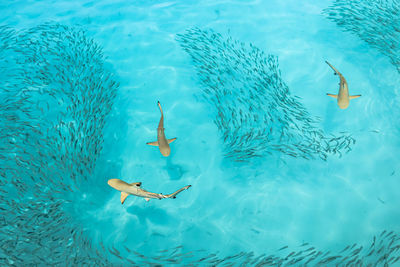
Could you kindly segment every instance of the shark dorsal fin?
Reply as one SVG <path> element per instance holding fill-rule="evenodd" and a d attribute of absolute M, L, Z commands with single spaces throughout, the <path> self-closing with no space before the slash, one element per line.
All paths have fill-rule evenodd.
<path fill-rule="evenodd" d="M 121 192 L 121 204 L 123 204 L 128 196 L 130 194 L 123 192 Z"/>
<path fill-rule="evenodd" d="M 131 185 L 139 187 L 141 186 L 141 182 L 134 182 L 129 185 Z"/>

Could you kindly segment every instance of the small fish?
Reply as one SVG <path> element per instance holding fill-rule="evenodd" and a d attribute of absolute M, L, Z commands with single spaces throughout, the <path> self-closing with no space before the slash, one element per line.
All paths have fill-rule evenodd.
<path fill-rule="evenodd" d="M 279 249 L 278 250 L 278 251 L 283 250 L 289 247 L 290 246 L 286 246 L 282 247 Z"/>
<path fill-rule="evenodd" d="M 394 234 L 394 231 L 392 231 L 390 232 L 385 235 L 386 238 L 389 237 L 389 236 Z"/>
<path fill-rule="evenodd" d="M 309 245 L 309 243 L 307 243 L 303 242 L 300 246 L 301 247 Z"/>
<path fill-rule="evenodd" d="M 392 264 L 400 260 L 400 256 L 399 256 L 392 262 L 390 263 Z"/>
<path fill-rule="evenodd" d="M 363 246 L 358 247 L 360 248 L 354 250 L 351 256 L 353 256 L 357 254 L 360 254 L 358 253 L 362 250 Z"/>
<path fill-rule="evenodd" d="M 309 248 L 303 252 L 308 252 L 308 251 L 316 249 L 313 247 L 311 247 Z"/>
<path fill-rule="evenodd" d="M 377 200 L 383 204 L 385 204 L 385 201 L 384 201 L 378 197 L 377 196 Z"/>
<path fill-rule="evenodd" d="M 373 248 L 367 256 L 368 257 L 372 255 L 374 251 L 374 250 Z"/>
<path fill-rule="evenodd" d="M 332 256 L 330 257 L 329 257 L 320 261 L 318 264 L 318 265 L 321 264 L 326 264 L 337 259 L 338 258 L 342 257 L 340 256 Z"/>
<path fill-rule="evenodd" d="M 292 252 L 286 256 L 286 260 L 287 259 L 291 256 L 295 254 L 294 250 L 293 252 Z"/>
<path fill-rule="evenodd" d="M 338 95 L 329 94 L 329 92 L 327 95 L 337 99 L 338 106 L 342 109 L 346 109 L 348 107 L 350 99 L 354 99 L 359 97 L 362 95 L 356 95 L 350 96 L 349 94 L 348 85 L 346 80 L 340 72 L 335 68 L 327 61 L 325 62 L 334 70 L 336 75 L 338 75 L 340 79 L 340 84 L 339 91 Z"/>
<path fill-rule="evenodd" d="M 129 258 L 125 258 L 123 259 L 131 263 L 132 264 L 134 265 L 132 266 L 137 266 L 137 263 L 132 260 L 128 259 Z"/>
<path fill-rule="evenodd" d="M 380 235 L 381 238 L 387 231 L 388 230 L 384 230 Z"/>
<path fill-rule="evenodd" d="M 373 241 L 370 247 L 370 249 L 375 246 L 376 238 L 376 236 L 374 236 L 373 239 Z"/>
<path fill-rule="evenodd" d="M 157 141 L 145 143 L 148 145 L 154 146 L 158 146 L 160 151 L 162 155 L 166 157 L 170 155 L 170 148 L 169 144 L 177 139 L 178 138 L 166 139 L 164 131 L 164 123 L 163 110 L 162 110 L 160 102 L 158 100 L 157 104 L 160 110 L 161 114 L 161 116 L 157 130 Z"/>
<path fill-rule="evenodd" d="M 108 179 L 108 184 L 115 189 L 119 191 L 121 191 L 121 204 L 123 204 L 128 196 L 130 195 L 134 195 L 136 196 L 145 198 L 146 201 L 149 201 L 151 198 L 156 199 L 172 198 L 176 198 L 176 195 L 192 186 L 190 185 L 186 186 L 182 188 L 171 194 L 166 195 L 149 192 L 141 188 L 141 182 L 137 182 L 131 183 L 129 184 L 119 179 L 110 179 L 109 181 Z"/>

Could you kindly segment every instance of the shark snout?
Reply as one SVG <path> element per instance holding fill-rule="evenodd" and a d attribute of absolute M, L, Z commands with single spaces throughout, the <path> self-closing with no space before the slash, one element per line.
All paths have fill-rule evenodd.
<path fill-rule="evenodd" d="M 118 179 L 110 179 L 107 181 L 108 185 L 117 190 L 118 190 L 118 184 L 120 180 Z"/>
<path fill-rule="evenodd" d="M 115 184 L 118 179 L 109 179 L 107 183 L 109 183 L 107 184 L 111 186 L 115 185 Z"/>
<path fill-rule="evenodd" d="M 108 183 L 108 185 L 114 188 L 116 188 L 120 182 L 120 179 L 109 179 L 107 183 Z"/>

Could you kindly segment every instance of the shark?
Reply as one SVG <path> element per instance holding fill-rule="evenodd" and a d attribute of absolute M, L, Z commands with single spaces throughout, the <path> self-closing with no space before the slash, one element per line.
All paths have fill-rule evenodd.
<path fill-rule="evenodd" d="M 154 146 L 158 146 L 160 151 L 163 156 L 168 157 L 170 154 L 170 148 L 169 144 L 176 140 L 178 138 L 175 138 L 167 139 L 164 132 L 165 128 L 164 127 L 164 122 L 163 111 L 160 103 L 158 100 L 157 104 L 160 110 L 161 114 L 161 116 L 157 130 L 157 141 L 145 143 L 148 145 Z"/>
<path fill-rule="evenodd" d="M 349 105 L 350 100 L 353 99 L 360 97 L 362 95 L 349 95 L 348 85 L 346 80 L 340 72 L 327 61 L 324 61 L 334 70 L 334 74 L 339 76 L 340 80 L 339 86 L 339 93 L 336 95 L 327 93 L 328 96 L 332 97 L 337 99 L 338 106 L 342 109 L 346 109 Z"/>
<path fill-rule="evenodd" d="M 109 185 L 113 188 L 121 192 L 121 204 L 123 204 L 128 196 L 132 195 L 144 198 L 147 202 L 151 199 L 159 199 L 170 198 L 175 199 L 177 194 L 191 187 L 191 185 L 188 185 L 178 190 L 171 194 L 166 195 L 149 192 L 141 188 L 141 182 L 126 183 L 126 182 L 119 179 L 112 179 L 108 180 L 108 185 Z"/>

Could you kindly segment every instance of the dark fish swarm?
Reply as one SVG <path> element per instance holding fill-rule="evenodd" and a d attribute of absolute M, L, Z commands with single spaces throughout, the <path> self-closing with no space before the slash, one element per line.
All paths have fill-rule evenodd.
<path fill-rule="evenodd" d="M 5 26 L 0 28 L 0 233 L 0 266 L 128 266 L 182 265 L 189 266 L 294 266 L 304 265 L 339 266 L 390 266 L 400 261 L 400 236 L 393 232 L 383 231 L 369 246 L 350 245 L 337 253 L 321 251 L 307 244 L 291 249 L 287 246 L 271 254 L 256 255 L 250 251 L 224 257 L 217 254 L 200 251 L 186 252 L 182 246 L 158 252 L 153 255 L 144 255 L 125 247 L 121 252 L 115 247 L 93 242 L 68 211 L 68 206 L 80 205 L 68 200 L 68 194 L 76 192 L 75 187 L 84 180 L 90 179 L 103 142 L 102 131 L 119 87 L 111 74 L 104 67 L 104 59 L 100 47 L 81 30 L 61 25 L 47 24 L 19 32 Z"/>
<path fill-rule="evenodd" d="M 398 72 L 400 72 L 400 1 L 396 0 L 383 0 L 379 1 L 373 0 L 335 0 L 330 7 L 323 10 L 323 14 L 333 21 L 341 28 L 356 35 L 371 46 L 376 49 L 389 58 L 391 63 L 395 66 Z"/>
<path fill-rule="evenodd" d="M 282 80 L 277 57 L 272 55 L 267 55 L 253 44 L 247 45 L 235 40 L 230 37 L 226 38 L 212 30 L 203 30 L 194 28 L 188 30 L 183 34 L 178 34 L 177 39 L 183 48 L 190 56 L 195 65 L 202 88 L 204 99 L 214 107 L 216 116 L 214 121 L 221 133 L 225 149 L 225 156 L 236 161 L 247 161 L 255 157 L 263 157 L 275 151 L 294 157 L 301 157 L 307 159 L 313 159 L 317 156 L 326 161 L 328 154 L 337 154 L 341 156 L 343 151 L 349 152 L 356 140 L 349 135 L 327 136 L 321 129 L 316 126 L 318 119 L 311 116 L 300 102 L 298 97 L 292 96 L 287 85 Z"/>
<path fill-rule="evenodd" d="M 68 201 L 66 195 L 68 191 L 73 192 L 76 185 L 90 177 L 102 147 L 103 139 L 102 131 L 116 95 L 118 86 L 111 73 L 104 68 L 104 58 L 100 47 L 81 30 L 56 24 L 45 24 L 30 29 L 17 31 L 5 26 L 0 26 L 0 220 L 0 265 L 29 266 L 47 265 L 52 266 L 62 265 L 75 266 L 90 265 L 109 266 L 108 260 L 102 256 L 103 252 L 91 247 L 91 241 L 86 238 L 84 233 L 65 210 Z"/>
<path fill-rule="evenodd" d="M 379 1 L 371 0 L 335 0 L 330 7 L 323 10 L 323 13 L 331 20 L 336 23 L 338 27 L 357 36 L 371 47 L 377 49 L 383 55 L 387 57 L 400 74 L 400 1 L 396 0 L 383 0 Z M 390 104 L 390 114 L 397 114 L 391 120 L 396 127 L 394 129 L 400 130 L 398 126 L 400 122 L 398 114 L 400 113 L 400 105 L 397 97 L 393 97 Z"/>
<path fill-rule="evenodd" d="M 270 254 L 265 253 L 260 255 L 256 255 L 252 252 L 242 252 L 228 256 L 222 256 L 217 253 L 209 253 L 205 251 L 186 251 L 183 246 L 161 251 L 150 257 L 141 254 L 125 247 L 126 252 L 131 255 L 124 259 L 129 262 L 133 262 L 141 266 L 169 265 L 190 266 L 392 266 L 399 263 L 400 257 L 400 236 L 393 232 L 384 231 L 378 236 L 375 235 L 370 245 L 364 246 L 357 244 L 348 245 L 338 252 L 330 251 L 322 251 L 308 244 L 304 244 L 294 248 L 286 246 L 277 251 Z M 113 248 L 114 251 L 110 250 L 113 254 L 120 257 L 120 252 Z"/>

